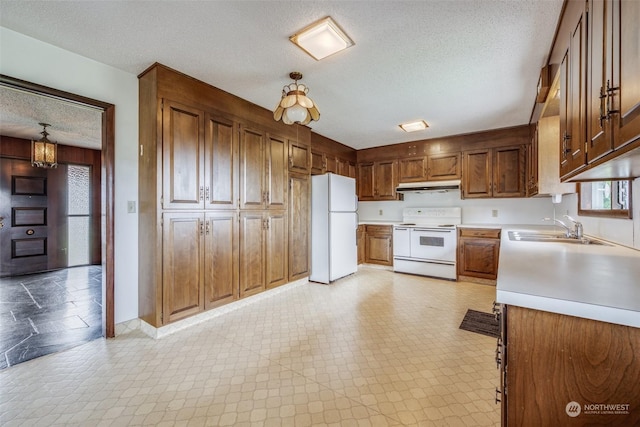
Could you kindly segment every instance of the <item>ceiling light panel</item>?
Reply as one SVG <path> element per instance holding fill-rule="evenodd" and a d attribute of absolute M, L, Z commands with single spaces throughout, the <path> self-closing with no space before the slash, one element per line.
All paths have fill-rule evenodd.
<path fill-rule="evenodd" d="M 423 120 L 419 120 L 419 121 L 404 123 L 399 125 L 400 128 L 406 132 L 413 132 L 423 130 L 427 128 L 428 128 L 428 124 Z"/>
<path fill-rule="evenodd" d="M 291 41 L 315 59 L 318 60 L 322 59 L 354 45 L 354 43 L 349 37 L 331 17 L 326 17 L 312 24 L 290 37 Z"/>

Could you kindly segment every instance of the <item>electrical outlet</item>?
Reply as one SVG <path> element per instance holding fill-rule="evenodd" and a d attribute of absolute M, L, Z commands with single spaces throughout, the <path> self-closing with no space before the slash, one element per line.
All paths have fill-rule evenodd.
<path fill-rule="evenodd" d="M 382 216 L 383 215 L 383 211 L 381 208 L 379 211 L 379 215 Z"/>
<path fill-rule="evenodd" d="M 493 211 L 492 209 L 492 217 L 498 217 L 498 210 L 494 209 Z"/>
<path fill-rule="evenodd" d="M 135 213 L 136 211 L 136 202 L 134 201 L 127 201 L 127 212 L 130 213 Z"/>

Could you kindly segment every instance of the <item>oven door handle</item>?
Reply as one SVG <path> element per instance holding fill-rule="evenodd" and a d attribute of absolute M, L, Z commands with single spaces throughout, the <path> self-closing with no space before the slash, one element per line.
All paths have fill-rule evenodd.
<path fill-rule="evenodd" d="M 445 230 L 441 229 L 425 228 L 414 228 L 411 230 L 416 231 L 425 231 L 432 232 L 447 233 L 451 233 L 455 231 L 456 230 L 451 230 L 447 229 Z"/>

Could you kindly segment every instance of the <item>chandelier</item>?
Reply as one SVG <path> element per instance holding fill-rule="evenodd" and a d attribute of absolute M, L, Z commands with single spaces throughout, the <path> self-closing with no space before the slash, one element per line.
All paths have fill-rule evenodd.
<path fill-rule="evenodd" d="M 57 168 L 57 143 L 49 141 L 47 137 L 50 134 L 45 130 L 50 125 L 46 123 L 39 123 L 40 126 L 43 126 L 43 131 L 41 132 L 42 138 L 36 141 L 32 140 L 31 143 L 31 162 L 32 166 L 44 168 Z"/>
<path fill-rule="evenodd" d="M 283 123 L 290 125 L 297 123 L 305 125 L 313 120 L 318 121 L 320 114 L 316 105 L 307 95 L 309 90 L 307 86 L 298 83 L 298 80 L 302 79 L 302 73 L 298 72 L 291 72 L 289 75 L 295 82 L 283 87 L 281 99 L 274 111 L 274 120 L 279 121 L 282 119 Z"/>

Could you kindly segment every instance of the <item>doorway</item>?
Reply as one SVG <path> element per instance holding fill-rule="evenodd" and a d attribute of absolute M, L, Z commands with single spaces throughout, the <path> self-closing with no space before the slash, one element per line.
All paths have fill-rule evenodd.
<path fill-rule="evenodd" d="M 0 75 L 0 85 L 33 94 L 37 96 L 47 97 L 101 110 L 101 126 L 102 132 L 100 158 L 100 169 L 94 173 L 99 173 L 101 183 L 97 203 L 100 207 L 97 221 L 101 245 L 98 252 L 99 258 L 95 266 L 78 267 L 64 270 L 67 279 L 71 276 L 71 283 L 81 276 L 82 280 L 95 281 L 99 276 L 102 307 L 101 312 L 100 335 L 108 338 L 115 336 L 114 307 L 114 235 L 113 212 L 114 200 L 113 196 L 114 144 L 114 120 L 115 106 L 110 104 L 3 75 Z M 43 216 L 42 206 L 25 206 L 33 209 L 28 209 L 23 212 L 23 217 L 29 217 L 28 222 L 38 221 L 38 215 Z M 35 239 L 22 247 L 23 251 L 46 251 L 46 239 L 39 242 Z M 81 212 L 73 215 L 71 221 L 65 216 L 66 228 L 86 222 L 85 214 Z M 5 158 L 4 147 L 0 147 L 0 154 Z M 31 234 L 36 234 L 37 226 L 33 225 Z M 34 182 L 22 182 L 23 186 Z M 0 257 L 5 257 L 5 250 Z M 62 280 L 59 276 L 56 280 Z"/>

